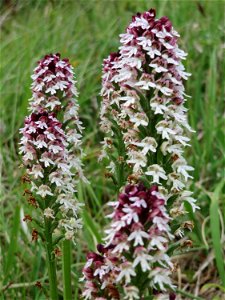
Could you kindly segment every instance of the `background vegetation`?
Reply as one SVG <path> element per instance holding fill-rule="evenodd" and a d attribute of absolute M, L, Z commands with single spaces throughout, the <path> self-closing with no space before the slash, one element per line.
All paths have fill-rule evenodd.
<path fill-rule="evenodd" d="M 196 225 L 190 237 L 193 241 L 193 249 L 178 249 L 173 261 L 177 262 L 178 275 L 175 279 L 179 288 L 207 299 L 222 299 L 225 274 L 222 252 L 224 239 L 223 224 L 223 214 L 225 210 L 225 202 L 223 197 L 224 137 L 222 129 L 223 121 L 223 106 L 222 97 L 224 90 L 223 80 L 224 76 L 223 56 L 224 44 L 223 34 L 224 26 L 224 1 L 145 1 L 131 0 L 109 1 L 29 0 L 25 1 L 1 0 L 1 47 L 1 118 L 0 122 L 2 179 L 0 193 L 1 197 L 0 234 L 1 248 L 0 289 L 0 299 L 45 299 L 46 277 L 47 273 L 44 262 L 44 253 L 39 243 L 32 242 L 28 228 L 21 220 L 22 212 L 29 213 L 29 208 L 23 197 L 23 189 L 20 178 L 23 172 L 18 154 L 18 129 L 22 127 L 24 118 L 27 113 L 27 104 L 31 94 L 30 87 L 31 81 L 30 76 L 37 60 L 47 53 L 58 52 L 70 59 L 77 75 L 81 116 L 86 128 L 84 134 L 84 145 L 87 155 L 85 161 L 86 174 L 92 186 L 78 186 L 78 197 L 86 204 L 83 215 L 84 228 L 73 251 L 73 263 L 74 299 L 79 299 L 76 283 L 84 262 L 87 249 L 94 250 L 96 243 L 101 241 L 103 227 L 108 222 L 104 219 L 106 212 L 106 202 L 115 198 L 115 189 L 112 183 L 106 179 L 104 166 L 97 162 L 102 134 L 99 132 L 98 115 L 100 100 L 99 93 L 101 86 L 101 62 L 109 53 L 117 50 L 119 43 L 118 35 L 124 31 L 133 14 L 154 7 L 159 17 L 167 15 L 181 35 L 180 46 L 189 53 L 186 63 L 187 70 L 193 74 L 186 85 L 187 93 L 193 97 L 188 102 L 190 123 L 196 131 L 192 138 L 192 148 L 187 151 L 188 162 L 195 167 L 192 189 L 202 210 L 191 216 Z M 37 281 L 41 282 L 43 288 L 34 287 Z M 189 299 L 186 295 L 181 299 Z M 60 257 L 57 264 L 61 264 Z"/>

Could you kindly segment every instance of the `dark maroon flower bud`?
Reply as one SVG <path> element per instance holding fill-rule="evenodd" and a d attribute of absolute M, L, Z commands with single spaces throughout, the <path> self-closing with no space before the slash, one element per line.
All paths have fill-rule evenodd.
<path fill-rule="evenodd" d="M 152 192 L 156 191 L 157 193 L 158 191 L 158 186 L 154 185 L 152 187 L 151 185 L 150 191 L 152 195 Z"/>
<path fill-rule="evenodd" d="M 129 193 L 129 196 L 133 196 L 137 193 L 138 189 L 138 187 L 133 185 L 127 185 L 125 189 L 125 191 L 128 195 Z"/>
<path fill-rule="evenodd" d="M 97 247 L 98 252 L 102 254 L 106 252 L 104 251 L 107 251 L 103 245 L 102 244 L 98 244 Z"/>
<path fill-rule="evenodd" d="M 82 273 L 83 271 L 83 273 L 86 278 L 86 279 L 91 280 L 94 278 L 93 274 L 93 270 L 89 267 L 87 268 L 83 268 Z"/>
<path fill-rule="evenodd" d="M 176 298 L 176 294 L 174 293 L 170 293 L 169 296 L 169 300 L 175 300 Z"/>
<path fill-rule="evenodd" d="M 176 104 L 179 105 L 183 103 L 183 99 L 179 98 L 180 97 L 176 97 L 171 100 Z"/>
<path fill-rule="evenodd" d="M 164 16 L 160 18 L 159 21 L 160 21 L 162 25 L 164 25 L 169 21 L 168 18 L 169 17 Z"/>
<path fill-rule="evenodd" d="M 129 199 L 127 194 L 123 193 L 122 193 L 120 194 L 119 195 L 119 202 L 122 204 L 126 203 L 128 200 Z"/>

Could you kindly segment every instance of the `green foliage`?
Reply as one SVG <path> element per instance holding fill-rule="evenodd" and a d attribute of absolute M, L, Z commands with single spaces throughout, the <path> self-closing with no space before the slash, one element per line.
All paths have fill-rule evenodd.
<path fill-rule="evenodd" d="M 13 272 L 13 266 L 15 257 L 14 256 L 17 250 L 18 242 L 18 237 L 20 226 L 20 208 L 17 206 L 15 209 L 12 227 L 9 244 L 6 255 L 4 260 L 5 262 L 4 269 L 3 267 L 4 275 L 5 278 L 4 282 L 7 282 L 7 278 L 10 272 Z"/>
<path fill-rule="evenodd" d="M 216 188 L 215 192 L 213 193 L 211 197 L 210 212 L 210 224 L 212 239 L 213 247 L 215 255 L 216 263 L 220 278 L 223 285 L 225 288 L 225 268 L 223 255 L 223 251 L 221 245 L 223 245 L 224 239 L 224 234 L 220 228 L 220 224 L 219 205 L 219 198 L 221 194 L 221 191 L 224 185 L 225 181 L 224 180 L 220 182 L 220 183 Z M 222 222 L 224 223 L 221 215 Z"/>
<path fill-rule="evenodd" d="M 31 96 L 30 87 L 31 81 L 30 76 L 36 61 L 48 52 L 61 52 L 63 57 L 69 57 L 77 75 L 81 116 L 85 126 L 84 149 L 87 155 L 84 162 L 87 176 L 93 187 L 78 186 L 78 199 L 86 205 L 82 215 L 85 229 L 79 234 L 72 255 L 72 280 L 76 283 L 84 261 L 87 249 L 93 250 L 101 239 L 107 211 L 105 204 L 108 200 L 113 200 L 116 196 L 116 188 L 112 182 L 104 177 L 106 171 L 103 164 L 99 163 L 97 159 L 100 149 L 101 134 L 98 124 L 99 93 L 101 88 L 101 68 L 102 60 L 118 48 L 119 42 L 118 34 L 124 31 L 133 14 L 153 7 L 157 8 L 157 16 L 167 15 L 181 35 L 180 45 L 189 55 L 186 62 L 187 71 L 193 74 L 187 83 L 187 93 L 193 97 L 188 101 L 190 124 L 197 131 L 192 137 L 192 146 L 187 153 L 188 160 L 195 168 L 195 184 L 191 185 L 202 211 L 192 215 L 196 227 L 191 235 L 195 248 L 204 249 L 206 254 L 214 250 L 219 274 L 223 281 L 224 276 L 223 259 L 220 248 L 221 229 L 219 221 L 218 208 L 224 209 L 220 200 L 223 196 L 217 196 L 217 192 L 213 193 L 210 200 L 207 193 L 217 191 L 223 175 L 225 141 L 222 128 L 223 127 L 222 112 L 223 107 L 222 96 L 224 89 L 223 81 L 224 75 L 222 40 L 223 41 L 224 6 L 222 1 L 134 1 L 130 0 L 110 1 L 65 1 L 25 0 L 21 1 L 1 1 L 1 70 L 0 76 L 1 84 L 1 118 L 0 122 L 2 169 L 0 228 L 1 252 L 4 268 L 0 270 L 0 278 L 5 280 L 0 286 L 4 291 L 2 299 L 45 299 L 45 290 L 33 286 L 38 279 L 45 287 L 46 271 L 45 260 L 40 245 L 32 242 L 29 233 L 20 224 L 19 207 L 22 207 L 28 215 L 30 210 L 23 196 L 23 190 L 20 180 L 22 173 L 18 156 L 18 131 L 22 124 L 27 111 L 28 100 Z M 204 233 L 208 246 L 207 251 L 201 236 L 201 223 L 209 216 L 212 227 L 205 226 Z M 79 299 L 77 286 L 74 299 Z M 58 290 L 62 292 L 62 279 Z M 196 264 L 200 261 L 196 257 Z"/>

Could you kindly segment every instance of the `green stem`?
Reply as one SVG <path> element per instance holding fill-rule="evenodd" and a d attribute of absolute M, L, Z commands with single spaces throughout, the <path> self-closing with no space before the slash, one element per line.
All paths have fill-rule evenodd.
<path fill-rule="evenodd" d="M 56 268 L 55 257 L 53 253 L 52 235 L 51 226 L 51 220 L 45 218 L 45 228 L 46 248 L 46 254 L 48 269 L 49 280 L 50 290 L 50 299 L 53 300 L 58 300 L 57 285 Z"/>
<path fill-rule="evenodd" d="M 64 240 L 63 243 L 63 288 L 64 300 L 68 300 L 72 299 L 72 295 L 71 280 L 71 241 L 69 240 Z"/>
<path fill-rule="evenodd" d="M 201 300 L 205 300 L 203 298 L 196 296 L 194 296 L 194 295 L 179 289 L 176 289 L 176 292 L 184 296 L 188 297 L 188 299 Z"/>

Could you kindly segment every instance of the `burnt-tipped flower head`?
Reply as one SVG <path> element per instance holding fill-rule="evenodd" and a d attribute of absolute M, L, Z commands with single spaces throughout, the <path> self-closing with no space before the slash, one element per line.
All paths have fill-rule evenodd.
<path fill-rule="evenodd" d="M 34 73 L 31 77 L 33 80 L 32 87 L 33 95 L 30 101 L 30 108 L 33 112 L 40 108 L 44 108 L 51 111 L 61 109 L 69 104 L 69 100 L 77 96 L 77 91 L 74 84 L 75 84 L 73 69 L 68 59 L 61 59 L 59 53 L 47 55 L 42 59 L 38 62 L 38 66 L 34 69 Z"/>
<path fill-rule="evenodd" d="M 51 54 L 45 56 L 38 64 L 34 71 L 32 87 L 32 97 L 30 101 L 30 107 L 31 113 L 25 120 L 25 126 L 21 130 L 22 134 L 20 152 L 23 156 L 23 162 L 27 169 L 27 174 L 31 183 L 31 196 L 43 212 L 43 217 L 54 220 L 55 229 L 62 229 L 65 234 L 65 238 L 72 239 L 76 230 L 81 227 L 80 221 L 78 218 L 78 213 L 80 206 L 74 195 L 77 182 L 80 178 L 85 180 L 82 170 L 81 158 L 82 154 L 81 143 L 82 126 L 78 116 L 78 111 L 79 107 L 76 98 L 77 95 L 72 67 L 67 59 L 61 59 L 59 54 Z"/>

